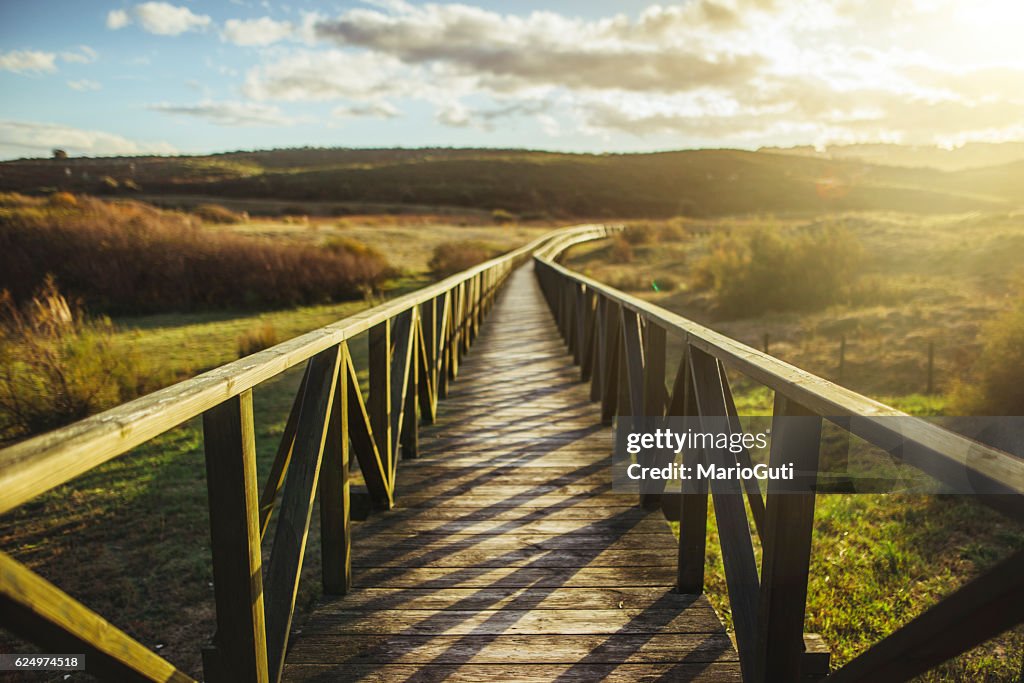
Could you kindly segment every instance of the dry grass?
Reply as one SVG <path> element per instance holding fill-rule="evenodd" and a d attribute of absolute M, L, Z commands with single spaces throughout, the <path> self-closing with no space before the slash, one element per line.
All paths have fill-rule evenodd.
<path fill-rule="evenodd" d="M 478 241 L 459 241 L 442 243 L 434 247 L 428 266 L 432 275 L 439 279 L 455 274 L 495 257 L 500 253 L 500 249 L 489 243 Z"/>
<path fill-rule="evenodd" d="M 700 322 L 758 349 L 768 334 L 771 354 L 865 394 L 880 397 L 926 392 L 929 342 L 935 345 L 934 389 L 942 395 L 959 381 L 970 381 L 970 371 L 982 350 L 986 325 L 1012 306 L 1021 290 L 1019 254 L 1024 252 L 1024 214 L 979 214 L 926 217 L 897 214 L 845 214 L 810 220 L 756 216 L 714 220 L 680 220 L 652 224 L 656 236 L 646 243 L 634 245 L 635 260 L 628 264 L 615 263 L 610 254 L 611 241 L 574 247 L 567 261 L 569 266 Z M 863 253 L 856 285 L 836 303 L 821 309 L 775 312 L 759 309 L 742 314 L 722 312 L 710 283 L 699 277 L 699 265 L 712 251 L 720 234 L 727 233 L 740 240 L 773 226 L 787 232 L 814 230 L 832 225 L 852 233 Z M 840 347 L 846 337 L 845 372 L 839 373 Z"/>
<path fill-rule="evenodd" d="M 276 345 L 279 341 L 278 335 L 275 327 L 270 322 L 265 322 L 260 325 L 247 329 L 243 334 L 239 336 L 237 345 L 239 358 L 253 354 Z"/>
<path fill-rule="evenodd" d="M 161 211 L 137 202 L 108 202 L 80 196 L 72 206 L 7 194 L 0 205 L 0 285 L 10 290 L 16 301 L 25 301 L 48 274 L 55 276 L 62 289 L 84 301 L 89 310 L 122 313 L 289 306 L 318 303 L 361 297 L 367 288 L 377 287 L 392 270 L 379 252 L 341 248 L 325 250 L 316 245 L 257 239 L 230 231 L 205 228 L 183 213 Z"/>
<path fill-rule="evenodd" d="M 5 291 L 0 296 L 0 443 L 56 428 L 132 398 L 161 383 L 159 373 L 148 372 L 143 360 L 131 349 L 118 348 L 112 323 L 108 318 L 91 319 L 61 296 L 52 279 L 47 279 L 43 287 L 27 304 L 19 308 Z"/>

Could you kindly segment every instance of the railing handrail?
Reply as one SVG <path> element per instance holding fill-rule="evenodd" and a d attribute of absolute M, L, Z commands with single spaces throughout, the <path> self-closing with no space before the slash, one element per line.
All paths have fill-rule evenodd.
<path fill-rule="evenodd" d="M 570 235 L 551 241 L 535 254 L 535 271 L 558 327 L 581 372 L 581 380 L 591 382 L 590 400 L 600 401 L 602 420 L 609 423 L 617 416 L 658 420 L 662 416 L 692 417 L 720 424 L 724 417 L 731 432 L 743 430 L 726 368 L 734 369 L 775 392 L 768 465 L 792 464 L 801 483 L 799 493 L 770 480 L 763 491 L 758 482 L 721 479 L 690 482 L 682 495 L 665 495 L 665 488 L 641 491 L 640 505 L 661 509 L 679 524 L 677 590 L 686 593 L 704 593 L 709 503 L 713 503 L 723 566 L 743 680 L 749 683 L 824 679 L 841 683 L 908 680 L 1023 621 L 1024 549 L 1016 551 L 906 623 L 835 672 L 829 670 L 829 655 L 818 637 L 803 632 L 811 557 L 824 419 L 891 453 L 893 457 L 947 483 L 985 479 L 980 501 L 1019 520 L 1024 519 L 1024 461 L 846 389 L 671 312 L 575 272 L 554 261 L 563 251 L 582 240 Z M 683 451 L 683 462 L 691 468 L 701 463 L 748 467 L 753 463 L 747 449 L 697 448 Z M 670 387 L 666 386 L 668 332 L 682 337 L 683 353 Z M 656 467 L 667 463 L 675 456 L 670 452 L 648 454 Z M 753 542 L 755 532 L 763 550 L 758 563 Z"/>
<path fill-rule="evenodd" d="M 552 239 L 579 234 L 594 234 L 601 226 L 581 225 L 552 231 L 512 251 L 422 288 L 253 354 L 55 430 L 28 439 L 0 450 L 0 514 L 70 480 L 195 417 L 233 397 L 379 324 L 453 289 L 496 266 L 524 258 Z"/>
<path fill-rule="evenodd" d="M 671 330 L 683 336 L 684 342 L 696 347 L 730 365 L 748 377 L 800 404 L 825 419 L 852 417 L 859 418 L 844 425 L 855 435 L 873 444 L 893 444 L 895 439 L 909 446 L 895 456 L 942 481 L 957 478 L 965 470 L 985 479 L 986 489 L 1000 495 L 982 496 L 985 503 L 1018 519 L 1024 520 L 1024 460 L 903 412 L 802 369 L 659 306 L 612 287 L 565 267 L 554 260 L 567 249 L 586 240 L 570 235 L 556 239 L 534 254 L 534 258 L 561 274 L 594 291 L 667 330 Z M 892 417 L 906 418 L 895 422 Z"/>

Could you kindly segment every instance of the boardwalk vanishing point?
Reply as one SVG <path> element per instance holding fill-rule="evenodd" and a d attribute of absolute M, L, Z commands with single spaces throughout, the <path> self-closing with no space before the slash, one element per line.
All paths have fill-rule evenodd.
<path fill-rule="evenodd" d="M 636 505 L 636 496 L 611 492 L 611 434 L 567 354 L 529 265 L 513 273 L 438 412 L 436 423 L 420 431 L 420 458 L 402 463 L 395 508 L 353 528 L 353 593 L 325 601 L 303 626 L 287 657 L 283 680 L 454 681 L 535 681 L 584 680 L 741 681 L 738 656 L 706 597 L 675 592 L 677 545 L 661 511 L 649 512 Z"/>

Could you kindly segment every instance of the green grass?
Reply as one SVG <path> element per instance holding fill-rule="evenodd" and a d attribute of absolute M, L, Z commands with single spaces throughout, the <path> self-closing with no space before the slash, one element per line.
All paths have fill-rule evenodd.
<path fill-rule="evenodd" d="M 834 494 L 817 496 L 805 626 L 805 632 L 820 633 L 831 650 L 833 666 L 844 664 L 1004 557 L 1024 544 L 1024 528 L 973 501 L 959 496 L 855 495 Z M 920 681 L 1018 681 L 1024 650 L 1024 629 L 1018 628 L 990 641 L 920 677 Z M 705 592 L 731 632 L 731 612 L 713 508 L 709 514 Z M 755 530 L 751 528 L 758 563 L 761 549 Z M 678 523 L 673 523 L 674 532 L 678 535 Z"/>

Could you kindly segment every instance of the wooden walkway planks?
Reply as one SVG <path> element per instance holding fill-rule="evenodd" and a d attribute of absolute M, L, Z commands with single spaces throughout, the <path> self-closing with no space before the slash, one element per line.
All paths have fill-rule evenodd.
<path fill-rule="evenodd" d="M 528 265 L 513 275 L 440 408 L 436 424 L 420 432 L 420 459 L 401 462 L 396 509 L 356 525 L 353 540 L 354 593 L 325 600 L 302 626 L 288 654 L 284 677 L 288 681 L 569 681 L 574 680 L 741 681 L 737 654 L 706 598 L 674 593 L 676 542 L 660 514 L 638 509 L 634 496 L 613 495 L 610 484 L 611 435 L 565 351 Z"/>

